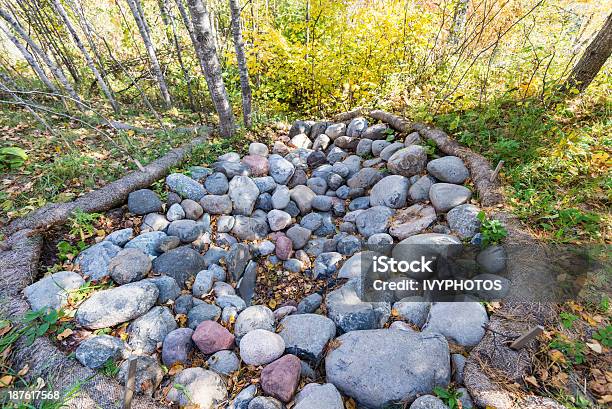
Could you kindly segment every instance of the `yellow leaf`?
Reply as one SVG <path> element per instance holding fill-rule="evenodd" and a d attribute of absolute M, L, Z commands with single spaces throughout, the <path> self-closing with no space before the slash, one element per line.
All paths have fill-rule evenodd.
<path fill-rule="evenodd" d="M 1 377 L 0 378 L 0 388 L 7 387 L 11 385 L 14 379 L 14 377 L 10 375 L 5 375 Z"/>
<path fill-rule="evenodd" d="M 272 299 L 268 302 L 269 307 L 272 309 L 274 309 L 275 308 L 277 304 L 276 300 Z"/>
<path fill-rule="evenodd" d="M 551 350 L 547 353 L 554 362 L 565 363 L 566 361 L 565 357 L 562 352 L 561 352 L 558 350 Z"/>
<path fill-rule="evenodd" d="M 526 382 L 534 386 L 535 387 L 539 387 L 539 385 L 535 377 L 533 376 L 528 376 L 524 378 Z"/>
<path fill-rule="evenodd" d="M 17 376 L 21 377 L 28 373 L 29 369 L 29 365 L 26 364 L 17 374 Z"/>
<path fill-rule="evenodd" d="M 69 328 L 67 328 L 59 334 L 57 335 L 57 339 L 61 341 L 69 336 L 73 333 L 73 330 Z"/>

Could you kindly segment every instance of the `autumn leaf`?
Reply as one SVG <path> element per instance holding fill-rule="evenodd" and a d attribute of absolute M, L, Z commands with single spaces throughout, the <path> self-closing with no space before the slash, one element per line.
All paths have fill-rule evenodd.
<path fill-rule="evenodd" d="M 540 386 L 537 381 L 535 377 L 533 376 L 528 376 L 524 378 L 526 382 L 537 388 L 541 387 Z"/>
<path fill-rule="evenodd" d="M 2 388 L 10 386 L 14 380 L 14 377 L 10 375 L 5 375 L 1 377 L 0 378 L 0 388 Z"/>
<path fill-rule="evenodd" d="M 73 334 L 74 331 L 72 329 L 68 328 L 64 329 L 60 334 L 57 335 L 57 339 L 61 341 L 62 340 Z"/>

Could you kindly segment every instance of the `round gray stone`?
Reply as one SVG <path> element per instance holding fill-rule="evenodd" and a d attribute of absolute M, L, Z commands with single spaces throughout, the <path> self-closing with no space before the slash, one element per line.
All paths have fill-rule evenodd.
<path fill-rule="evenodd" d="M 469 176 L 469 172 L 464 163 L 461 159 L 455 156 L 446 156 L 430 161 L 427 165 L 427 171 L 437 179 L 443 182 L 458 184 L 462 184 Z"/>

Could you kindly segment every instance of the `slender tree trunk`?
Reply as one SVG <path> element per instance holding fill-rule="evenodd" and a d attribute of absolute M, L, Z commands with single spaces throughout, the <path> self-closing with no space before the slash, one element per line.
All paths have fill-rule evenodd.
<path fill-rule="evenodd" d="M 196 39 L 196 53 L 199 58 L 215 108 L 219 116 L 220 128 L 222 136 L 230 136 L 234 133 L 235 127 L 235 122 L 233 114 L 222 76 L 221 69 L 215 47 L 210 21 L 206 7 L 202 0 L 188 0 L 188 4 L 193 21 L 194 31 Z"/>
<path fill-rule="evenodd" d="M 71 97 L 78 102 L 77 106 L 82 109 L 80 98 L 68 81 L 63 72 L 29 36 L 17 21 L 4 9 L 0 9 L 0 17 L 7 21 L 10 25 L 20 36 L 34 51 L 35 53 L 39 55 L 54 75 L 66 90 Z"/>
<path fill-rule="evenodd" d="M 55 93 L 59 93 L 58 89 L 55 86 L 47 76 L 42 67 L 38 63 L 35 58 L 19 40 L 8 30 L 2 25 L 0 25 L 0 30 L 4 32 L 4 33 L 16 47 L 20 52 L 33 70 L 49 90 Z"/>
<path fill-rule="evenodd" d="M 70 7 L 73 11 L 78 17 L 78 21 L 81 28 L 86 37 L 88 43 L 97 60 L 97 64 L 100 72 L 103 78 L 106 78 L 108 74 L 105 69 L 104 60 L 93 38 L 92 32 L 93 30 L 89 22 L 86 17 L 81 3 L 77 0 L 69 0 Z M 114 97 L 114 94 L 111 87 L 111 91 Z"/>
<path fill-rule="evenodd" d="M 59 14 L 71 35 L 75 43 L 83 55 L 88 66 L 94 75 L 98 84 L 110 103 L 115 113 L 119 113 L 119 107 L 113 96 L 113 95 L 108 85 L 105 81 L 96 67 L 89 53 L 85 47 L 69 19 L 67 14 L 60 1 L 58 0 L 53 0 L 53 4 L 58 14 Z"/>
<path fill-rule="evenodd" d="M 247 128 L 251 128 L 252 124 L 252 94 L 250 86 L 248 70 L 240 24 L 240 7 L 239 0 L 229 0 L 231 13 L 231 23 L 237 61 L 240 75 L 243 115 L 244 123 Z"/>
<path fill-rule="evenodd" d="M 465 28 L 466 24 L 466 19 L 468 7 L 469 0 L 458 0 L 455 10 L 450 35 L 449 42 L 454 45 L 456 45 Z"/>
<path fill-rule="evenodd" d="M 574 67 L 567 80 L 566 85 L 566 89 L 576 88 L 581 92 L 585 90 L 593 80 L 612 53 L 612 14 L 610 14 L 602 28 L 586 49 L 580 60 Z"/>
<path fill-rule="evenodd" d="M 150 59 L 153 73 L 156 78 L 164 104 L 167 108 L 171 107 L 171 100 L 167 85 L 158 60 L 155 49 L 153 46 L 150 36 L 150 31 L 143 13 L 142 15 L 139 0 L 126 0 L 133 15 Z"/>

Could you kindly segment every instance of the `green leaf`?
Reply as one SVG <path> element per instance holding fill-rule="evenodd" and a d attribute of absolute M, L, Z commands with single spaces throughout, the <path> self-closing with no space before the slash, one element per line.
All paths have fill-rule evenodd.
<path fill-rule="evenodd" d="M 14 156 L 19 158 L 23 161 L 27 160 L 28 156 L 26 152 L 22 148 L 16 147 L 7 147 L 0 149 L 0 155 L 5 155 Z"/>

